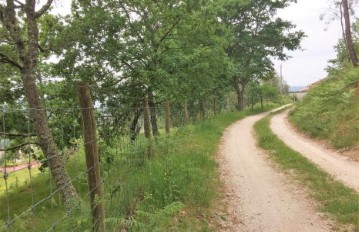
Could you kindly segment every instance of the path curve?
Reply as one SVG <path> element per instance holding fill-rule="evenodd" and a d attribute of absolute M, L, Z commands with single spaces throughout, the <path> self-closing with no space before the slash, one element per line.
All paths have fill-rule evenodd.
<path fill-rule="evenodd" d="M 324 170 L 349 187 L 354 189 L 359 193 L 359 162 L 357 162 L 350 160 L 346 157 L 331 149 L 326 148 L 325 146 L 295 131 L 288 121 L 287 118 L 289 110 L 274 115 L 271 121 L 271 128 L 274 133 L 286 144 L 291 148 L 296 151 L 297 151 L 317 165 Z"/>
<path fill-rule="evenodd" d="M 301 188 L 290 182 L 285 174 L 279 173 L 273 167 L 264 152 L 258 149 L 252 132 L 254 123 L 268 114 L 267 113 L 251 116 L 235 123 L 225 130 L 219 153 L 219 159 L 221 175 L 225 183 L 226 188 L 229 192 L 227 195 L 229 199 L 230 213 L 237 215 L 239 220 L 234 227 L 226 230 L 227 231 L 279 232 L 296 231 L 304 232 L 321 231 L 330 231 L 330 222 L 323 220 L 319 213 L 315 212 L 313 205 Z"/>

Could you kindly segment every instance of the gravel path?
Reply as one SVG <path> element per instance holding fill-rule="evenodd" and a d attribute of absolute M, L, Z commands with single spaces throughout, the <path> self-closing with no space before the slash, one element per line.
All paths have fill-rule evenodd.
<path fill-rule="evenodd" d="M 337 152 L 331 149 L 329 149 L 322 144 L 296 132 L 287 120 L 288 110 L 274 116 L 271 121 L 271 128 L 273 132 L 291 148 L 297 151 L 317 165 L 343 183 L 359 192 L 359 163 L 348 159 L 347 157 L 341 155 Z"/>
<path fill-rule="evenodd" d="M 229 213 L 236 216 L 236 220 L 231 220 L 235 223 L 224 231 L 283 232 L 310 232 L 331 231 L 331 222 L 324 219 L 315 210 L 315 205 L 308 197 L 301 187 L 288 180 L 286 174 L 280 173 L 273 166 L 263 151 L 258 149 L 252 133 L 254 123 L 264 117 L 267 114 L 259 114 L 261 115 L 251 116 L 235 123 L 225 130 L 220 149 L 219 159 L 221 174 L 224 181 L 229 201 Z"/>
<path fill-rule="evenodd" d="M 13 166 L 9 166 L 6 168 L 6 172 L 9 173 L 11 173 L 19 171 L 24 169 L 28 169 L 29 164 L 27 163 L 23 164 Z M 41 163 L 37 161 L 35 161 L 31 163 L 31 168 L 38 167 L 42 164 Z M 0 167 L 0 173 L 3 173 L 5 171 L 5 167 Z"/>

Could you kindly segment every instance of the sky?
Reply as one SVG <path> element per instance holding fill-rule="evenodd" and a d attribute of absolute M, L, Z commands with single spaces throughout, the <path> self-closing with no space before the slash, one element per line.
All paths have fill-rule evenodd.
<path fill-rule="evenodd" d="M 338 20 L 331 22 L 328 26 L 325 21 L 320 20 L 320 15 L 328 11 L 331 0 L 298 0 L 297 3 L 294 3 L 289 7 L 278 12 L 278 16 L 282 18 L 290 21 L 297 25 L 297 29 L 304 31 L 307 36 L 301 43 L 302 51 L 288 52 L 288 53 L 292 58 L 283 62 L 274 60 L 275 68 L 278 73 L 280 73 L 280 66 L 282 63 L 282 72 L 284 80 L 291 86 L 306 86 L 327 76 L 325 69 L 328 64 L 328 60 L 336 58 L 336 53 L 334 47 L 342 36 L 340 24 Z M 71 0 L 55 0 L 53 12 L 58 13 L 69 12 Z"/>
<path fill-rule="evenodd" d="M 279 74 L 280 72 L 280 64 L 282 64 L 282 69 L 283 79 L 291 86 L 305 86 L 323 78 L 327 76 L 325 69 L 328 65 L 328 60 L 336 58 L 336 53 L 334 47 L 342 36 L 341 28 L 339 20 L 332 21 L 328 26 L 325 21 L 320 20 L 320 15 L 328 11 L 330 4 L 330 0 L 298 0 L 298 2 L 293 4 L 289 7 L 278 12 L 278 16 L 284 19 L 291 21 L 297 25 L 297 29 L 304 31 L 307 36 L 302 42 L 301 46 L 303 50 L 288 53 L 292 58 L 285 62 L 275 61 L 275 68 Z M 332 15 L 328 14 L 327 18 Z"/>

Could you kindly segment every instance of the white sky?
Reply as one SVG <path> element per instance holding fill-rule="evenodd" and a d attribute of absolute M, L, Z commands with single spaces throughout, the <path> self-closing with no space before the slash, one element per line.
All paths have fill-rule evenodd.
<path fill-rule="evenodd" d="M 289 53 L 292 57 L 292 58 L 285 62 L 275 61 L 275 67 L 278 73 L 280 64 L 282 63 L 283 79 L 291 86 L 305 86 L 327 76 L 325 69 L 327 66 L 329 60 L 335 58 L 336 54 L 334 48 L 341 36 L 341 29 L 339 21 L 333 21 L 328 27 L 325 22 L 320 20 L 320 15 L 328 10 L 330 4 L 330 0 L 298 0 L 298 2 L 279 12 L 279 16 L 296 24 L 297 28 L 305 32 L 307 36 L 303 41 L 302 44 L 303 51 L 297 51 Z M 55 0 L 53 12 L 58 13 L 69 12 L 71 0 Z"/>
<path fill-rule="evenodd" d="M 305 86 L 327 76 L 325 69 L 328 65 L 328 60 L 336 58 L 336 53 L 334 47 L 342 36 L 340 22 L 337 20 L 332 22 L 327 26 L 325 22 L 320 20 L 320 15 L 328 11 L 330 4 L 330 0 L 298 0 L 298 2 L 279 12 L 279 16 L 296 24 L 297 28 L 305 32 L 307 36 L 302 43 L 302 47 L 305 51 L 297 51 L 289 53 L 292 57 L 291 59 L 282 63 L 283 67 L 283 79 L 291 86 Z M 280 69 L 279 67 L 281 62 L 275 62 L 275 67 L 278 73 Z"/>

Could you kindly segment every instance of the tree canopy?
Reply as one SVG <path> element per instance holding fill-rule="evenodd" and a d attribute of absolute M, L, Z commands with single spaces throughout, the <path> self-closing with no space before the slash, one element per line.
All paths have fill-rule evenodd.
<path fill-rule="evenodd" d="M 52 129 L 60 120 L 64 130 L 71 130 L 76 122 L 73 118 L 69 118 L 60 110 L 46 110 L 46 108 L 59 109 L 76 106 L 75 83 L 81 79 L 90 82 L 96 104 L 107 108 L 111 115 L 124 125 L 117 131 L 128 130 L 128 121 L 132 121 L 130 130 L 135 130 L 139 115 L 144 112 L 143 100 L 148 100 L 153 134 L 158 135 L 156 107 L 166 102 L 183 107 L 184 114 L 188 114 L 187 105 L 199 106 L 202 116 L 205 116 L 204 108 L 206 101 L 224 99 L 233 87 L 237 95 L 237 107 L 240 111 L 243 107 L 243 95 L 248 84 L 254 82 L 258 83 L 275 77 L 272 58 L 287 59 L 286 51 L 297 49 L 304 35 L 302 31 L 295 30 L 295 25 L 276 16 L 277 11 L 296 1 L 292 0 L 221 0 L 217 1 L 199 0 L 171 0 L 153 1 L 149 0 L 99 1 L 72 0 L 71 14 L 65 16 L 53 15 L 50 10 L 53 0 L 43 2 L 6 0 L 6 3 L 0 3 L 0 84 L 0 97 L 1 104 L 15 107 L 21 105 L 31 109 L 28 116 L 37 135 L 37 141 L 46 157 L 60 156 L 59 148 L 70 143 L 71 133 L 60 141 L 56 129 Z M 65 184 L 63 195 L 67 199 L 76 195 L 73 188 L 60 178 L 66 175 L 62 161 L 58 160 L 48 166 L 59 176 L 58 185 Z M 58 173 L 55 167 L 61 167 Z M 14 130 L 20 130 L 14 125 Z"/>

